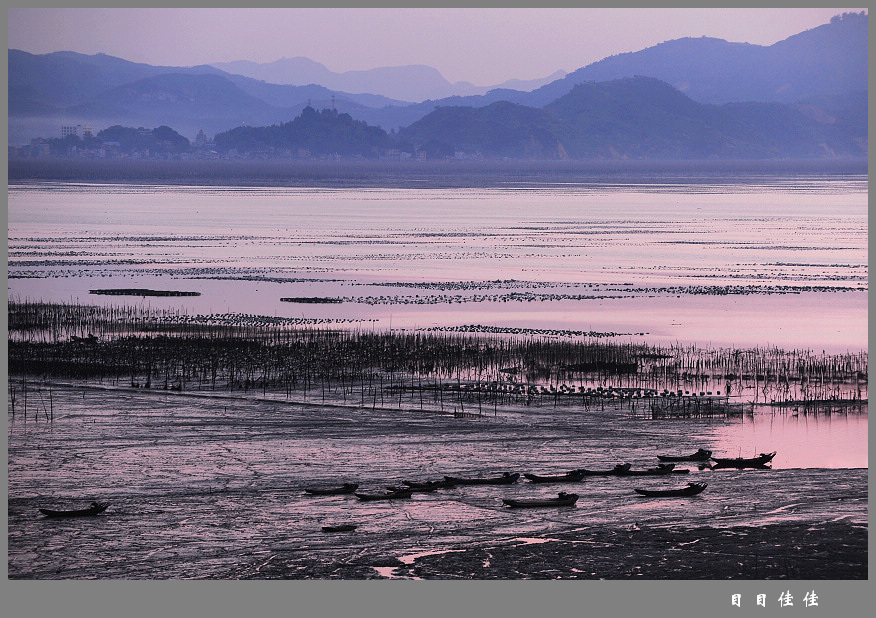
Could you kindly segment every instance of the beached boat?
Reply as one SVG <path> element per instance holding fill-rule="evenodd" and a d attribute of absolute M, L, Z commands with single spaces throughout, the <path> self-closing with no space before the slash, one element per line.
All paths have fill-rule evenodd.
<path fill-rule="evenodd" d="M 316 495 L 334 495 L 351 494 L 358 488 L 358 484 L 350 483 L 344 483 L 343 485 L 336 487 L 321 488 L 313 487 L 304 488 L 304 491 L 309 494 Z"/>
<path fill-rule="evenodd" d="M 514 508 L 537 507 L 573 506 L 579 498 L 578 494 L 570 493 L 560 492 L 556 498 L 526 499 L 502 499 L 503 503 L 508 506 Z"/>
<path fill-rule="evenodd" d="M 651 497 L 676 497 L 691 496 L 699 494 L 707 487 L 707 483 L 698 483 L 690 482 L 686 487 L 670 489 L 645 489 L 635 488 L 634 491 L 642 496 Z"/>
<path fill-rule="evenodd" d="M 656 475 L 679 474 L 685 474 L 689 473 L 689 469 L 676 469 L 674 463 L 660 463 L 656 467 L 643 470 L 626 470 L 618 473 L 617 476 L 647 476 Z"/>
<path fill-rule="evenodd" d="M 415 491 L 420 490 L 426 490 L 444 488 L 449 488 L 454 486 L 454 484 L 450 483 L 445 480 L 421 482 L 417 482 L 405 480 L 401 483 Z"/>
<path fill-rule="evenodd" d="M 776 451 L 769 453 L 761 453 L 759 456 L 751 458 L 744 458 L 740 457 L 734 458 L 711 458 L 716 462 L 712 467 L 713 469 L 718 468 L 762 468 L 772 461 L 776 454 Z"/>
<path fill-rule="evenodd" d="M 72 517 L 96 515 L 104 512 L 109 505 L 109 502 L 100 503 L 96 502 L 92 502 L 90 507 L 82 509 L 72 510 L 57 510 L 40 508 L 39 511 L 47 517 Z"/>
<path fill-rule="evenodd" d="M 456 485 L 490 485 L 513 484 L 519 479 L 520 473 L 511 473 L 505 472 L 501 477 L 489 478 L 465 478 L 446 476 L 444 478 L 446 482 Z"/>
<path fill-rule="evenodd" d="M 412 490 L 403 490 L 401 491 L 392 491 L 382 494 L 368 494 L 356 492 L 354 495 L 362 501 L 387 500 L 411 498 L 412 494 Z"/>
<path fill-rule="evenodd" d="M 657 455 L 658 459 L 662 462 L 700 461 L 708 461 L 711 457 L 713 451 L 700 448 L 695 453 L 688 455 L 675 456 L 669 455 Z"/>
<path fill-rule="evenodd" d="M 357 525 L 353 524 L 340 524 L 342 525 L 326 526 L 322 526 L 322 530 L 325 532 L 346 532 L 353 531 L 357 529 Z"/>
<path fill-rule="evenodd" d="M 428 493 L 433 492 L 438 488 L 434 486 L 432 487 L 422 487 L 400 486 L 386 486 L 387 491 L 398 492 L 409 491 L 415 493 Z"/>
<path fill-rule="evenodd" d="M 561 475 L 548 475 L 546 476 L 528 473 L 524 473 L 523 476 L 530 481 L 534 483 L 551 483 L 578 482 L 584 479 L 585 474 L 580 470 L 573 470 Z"/>
<path fill-rule="evenodd" d="M 632 464 L 628 463 L 614 465 L 616 466 L 609 470 L 591 470 L 584 468 L 575 470 L 585 476 L 599 476 L 618 475 L 630 470 Z"/>

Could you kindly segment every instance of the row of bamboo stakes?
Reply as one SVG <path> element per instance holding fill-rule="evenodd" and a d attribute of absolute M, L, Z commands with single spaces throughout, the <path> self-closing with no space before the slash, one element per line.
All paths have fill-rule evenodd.
<path fill-rule="evenodd" d="M 9 301 L 9 376 L 108 381 L 116 385 L 169 390 L 258 391 L 308 400 L 355 402 L 362 406 L 419 405 L 466 414 L 515 404 L 534 405 L 547 400 L 555 405 L 603 405 L 607 399 L 624 400 L 633 410 L 647 404 L 659 414 L 728 413 L 731 399 L 761 402 L 866 400 L 868 363 L 867 351 L 842 354 L 772 348 L 705 349 L 694 346 L 665 346 L 584 338 L 415 331 L 380 331 L 304 326 L 269 318 L 235 323 L 231 315 L 212 320 L 193 320 L 183 313 L 135 306 L 109 306 Z M 10 381 L 11 404 L 25 392 Z"/>

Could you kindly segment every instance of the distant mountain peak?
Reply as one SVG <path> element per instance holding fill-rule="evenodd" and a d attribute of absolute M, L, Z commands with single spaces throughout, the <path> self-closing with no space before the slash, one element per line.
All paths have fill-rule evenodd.
<path fill-rule="evenodd" d="M 529 80 L 511 79 L 497 86 L 478 86 L 466 81 L 450 82 L 434 67 L 423 64 L 411 64 L 334 72 L 322 64 L 306 57 L 299 56 L 292 58 L 284 58 L 268 63 L 258 63 L 250 61 L 238 61 L 212 64 L 216 68 L 230 73 L 257 79 L 274 84 L 297 85 L 318 84 L 332 90 L 347 92 L 376 94 L 402 101 L 418 102 L 458 96 L 480 95 L 496 88 L 530 91 L 565 76 L 567 72 L 559 70 L 544 78 Z"/>
<path fill-rule="evenodd" d="M 693 99 L 701 102 L 718 103 L 749 101 L 774 101 L 791 103 L 806 97 L 822 94 L 834 94 L 867 88 L 867 15 L 862 13 L 848 13 L 818 27 L 796 34 L 769 46 L 732 42 L 712 37 L 686 37 L 666 41 L 639 51 L 615 55 L 590 64 L 571 73 L 565 78 L 565 82 L 606 81 L 638 74 L 651 76 L 683 89 Z"/>
<path fill-rule="evenodd" d="M 559 71 L 540 80 L 509 80 L 497 87 L 480 87 L 464 82 L 449 83 L 436 69 L 421 64 L 337 73 L 306 57 L 282 58 L 264 65 L 249 61 L 190 67 L 163 67 L 131 62 L 102 53 L 91 56 L 70 51 L 39 55 L 10 49 L 8 53 L 8 136 L 10 143 L 29 141 L 32 137 L 60 133 L 60 126 L 79 122 L 97 127 L 129 121 L 140 126 L 171 124 L 184 134 L 192 136 L 200 129 L 212 132 L 228 130 L 245 121 L 251 125 L 287 122 L 311 100 L 388 130 L 408 127 L 440 106 L 482 108 L 501 100 L 541 110 L 563 98 L 576 84 L 605 82 L 639 75 L 661 80 L 699 104 L 793 103 L 807 102 L 806 113 L 813 118 L 836 118 L 835 127 L 853 126 L 856 137 L 867 147 L 868 17 L 864 12 L 843 14 L 822 25 L 769 46 L 730 42 L 712 37 L 688 37 L 664 42 L 643 50 L 613 56 L 566 74 Z M 128 96 L 150 82 L 125 90 L 117 89 L 167 72 L 185 75 L 152 96 Z M 194 96 L 205 103 L 176 109 L 160 105 L 160 93 L 168 101 L 183 101 L 182 91 L 200 93 L 195 75 L 222 75 L 230 84 L 199 80 L 207 96 Z M 295 75 L 284 77 L 270 71 L 288 71 Z M 676 95 L 665 92 L 666 102 Z M 654 90 L 653 98 L 664 91 Z"/>

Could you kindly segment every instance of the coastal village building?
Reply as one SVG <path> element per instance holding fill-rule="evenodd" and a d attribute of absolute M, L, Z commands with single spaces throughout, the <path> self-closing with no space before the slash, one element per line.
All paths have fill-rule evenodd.
<path fill-rule="evenodd" d="M 76 136 L 85 138 L 94 136 L 94 131 L 91 126 L 83 125 L 63 125 L 61 128 L 61 137 L 65 138 L 69 136 Z"/>

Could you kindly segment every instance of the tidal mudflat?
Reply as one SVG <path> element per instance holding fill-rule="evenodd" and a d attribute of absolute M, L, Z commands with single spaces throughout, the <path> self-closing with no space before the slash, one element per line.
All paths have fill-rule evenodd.
<path fill-rule="evenodd" d="M 866 578 L 867 414 L 866 356 L 783 354 L 773 351 L 725 353 L 611 343 L 475 334 L 376 334 L 270 326 L 173 324 L 101 307 L 11 304 L 9 447 L 10 578 L 461 578 L 629 577 L 664 578 Z M 657 476 L 591 476 L 567 486 L 520 481 L 510 485 L 455 486 L 396 500 L 362 502 L 354 495 L 312 496 L 304 488 L 355 483 L 363 493 L 376 493 L 405 482 L 529 472 L 547 476 L 578 469 L 605 470 L 626 462 L 635 471 L 654 468 L 659 454 L 687 454 L 703 447 L 725 457 L 777 450 L 771 469 L 711 469 L 705 462 L 676 463 L 679 472 Z M 574 507 L 517 510 L 504 507 L 502 498 L 550 497 L 562 490 L 580 493 Z M 112 503 L 102 516 L 59 521 L 40 516 L 38 508 L 72 508 L 96 500 Z M 633 489 L 677 487 L 688 482 L 708 482 L 704 493 L 686 498 L 642 498 Z M 702 544 L 712 558 L 684 558 L 687 547 Z M 322 526 L 356 525 L 353 531 L 327 535 Z M 74 323 L 90 336 L 65 335 Z"/>
<path fill-rule="evenodd" d="M 303 487 L 356 482 L 363 492 L 377 492 L 406 480 L 437 480 L 445 476 L 492 476 L 508 471 L 554 474 L 575 468 L 603 469 L 623 461 L 640 470 L 655 466 L 659 452 L 687 453 L 702 447 L 726 453 L 739 441 L 727 435 L 726 419 L 650 420 L 635 418 L 620 403 L 592 410 L 545 405 L 473 418 L 427 411 L 296 404 L 253 396 L 163 392 L 54 383 L 42 385 L 41 399 L 54 410 L 53 421 L 19 413 L 9 423 L 9 578 L 18 579 L 434 578 L 438 579 L 549 578 L 858 579 L 867 577 L 867 461 L 860 468 L 794 467 L 765 470 L 700 470 L 696 464 L 678 464 L 690 472 L 669 477 L 588 477 L 582 482 L 558 485 L 521 481 L 509 486 L 460 486 L 391 501 L 361 502 L 354 495 L 312 496 Z M 501 498 L 551 496 L 562 490 L 581 495 L 574 508 L 507 509 Z M 69 508 L 98 498 L 112 504 L 101 516 L 65 520 L 45 519 L 37 508 Z M 682 486 L 691 480 L 709 483 L 705 492 L 690 498 L 642 498 L 632 488 Z M 357 524 L 353 532 L 327 534 L 322 525 Z M 834 413 L 831 422 L 838 428 L 844 415 Z"/>
<path fill-rule="evenodd" d="M 663 183 L 473 190 L 223 188 L 114 185 L 18 185 L 9 192 L 8 572 L 11 579 L 865 579 L 867 575 L 867 176 L 848 178 L 763 179 L 746 183 Z M 546 475 L 629 463 L 636 471 L 654 467 L 659 453 L 692 453 L 701 447 L 726 458 L 778 451 L 770 469 L 717 470 L 687 462 L 668 477 L 593 477 L 568 485 L 457 486 L 388 501 L 362 502 L 352 495 L 310 496 L 303 487 L 353 482 L 369 493 L 410 481 L 529 472 Z M 501 499 L 555 496 L 559 490 L 580 494 L 574 507 L 510 510 Z M 57 520 L 42 517 L 38 508 L 76 508 L 97 499 L 112 505 L 100 516 Z M 703 494 L 682 498 L 642 498 L 633 488 L 675 487 L 694 481 L 709 483 Z M 351 532 L 325 533 L 322 526 L 356 525 Z"/>

